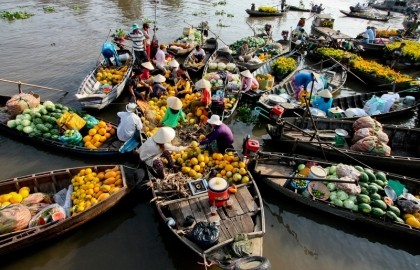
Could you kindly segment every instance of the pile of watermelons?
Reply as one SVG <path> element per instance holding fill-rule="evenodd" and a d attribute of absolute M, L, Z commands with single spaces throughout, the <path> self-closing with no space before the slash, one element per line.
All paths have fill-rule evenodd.
<path fill-rule="evenodd" d="M 360 174 L 359 178 L 360 194 L 351 194 L 339 188 L 339 184 L 332 182 L 325 182 L 330 192 L 329 199 L 330 203 L 336 206 L 345 208 L 353 211 L 362 213 L 374 217 L 393 221 L 404 224 L 404 220 L 400 218 L 401 212 L 399 208 L 393 205 L 393 200 L 386 196 L 384 189 L 388 182 L 386 174 L 379 171 L 374 171 L 368 168 L 363 168 L 359 166 L 348 166 L 357 170 Z M 332 166 L 330 167 L 324 168 L 328 174 L 326 179 L 341 179 L 336 173 L 337 166 Z M 310 196 L 306 191 L 303 196 Z"/>

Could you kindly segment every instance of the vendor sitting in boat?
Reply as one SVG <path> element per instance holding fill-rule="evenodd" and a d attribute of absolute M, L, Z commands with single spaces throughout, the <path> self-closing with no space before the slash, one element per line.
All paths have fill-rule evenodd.
<path fill-rule="evenodd" d="M 200 45 L 196 45 L 196 46 L 192 53 L 192 59 L 195 63 L 199 63 L 203 61 L 205 57 L 205 53 L 203 49 L 202 49 Z"/>
<path fill-rule="evenodd" d="M 255 11 L 255 3 L 252 3 L 251 6 L 251 11 Z"/>
<path fill-rule="evenodd" d="M 147 139 L 138 150 L 140 156 L 140 160 L 148 166 L 152 168 L 152 173 L 154 173 L 158 178 L 163 179 L 165 178 L 164 164 L 161 157 L 165 157 L 168 162 L 169 167 L 174 168 L 179 168 L 179 166 L 175 164 L 171 156 L 170 151 L 179 152 L 188 148 L 183 146 L 177 147 L 171 144 L 171 142 L 175 137 L 175 130 L 170 127 L 160 127 L 155 134 Z"/>
<path fill-rule="evenodd" d="M 176 83 L 175 87 L 176 91 L 176 96 L 179 97 L 183 97 L 187 94 L 191 94 L 192 92 L 192 90 L 190 82 L 185 74 L 181 74 L 181 76 L 180 80 Z"/>
<path fill-rule="evenodd" d="M 259 84 L 258 82 L 253 76 L 249 70 L 245 70 L 241 72 L 242 79 L 241 80 L 241 85 L 240 89 L 244 92 L 251 90 L 253 90 L 255 91 L 259 89 Z"/>
<path fill-rule="evenodd" d="M 122 64 L 118 56 L 117 50 L 112 42 L 104 42 L 102 46 L 102 51 L 101 51 L 107 65 L 108 66 L 112 66 L 113 64 L 111 60 L 112 56 L 114 59 L 115 63 L 117 66 L 121 66 Z"/>
<path fill-rule="evenodd" d="M 232 144 L 234 140 L 233 138 L 233 134 L 230 128 L 220 120 L 220 116 L 213 114 L 210 119 L 206 122 L 211 125 L 213 129 L 213 131 L 207 135 L 205 139 L 199 143 L 202 145 L 209 145 L 213 152 L 225 153 L 225 150 L 229 148 L 233 148 Z M 213 141 L 215 144 L 212 145 Z"/>
<path fill-rule="evenodd" d="M 150 78 L 150 71 L 155 69 L 154 68 L 150 61 L 146 62 L 144 62 L 141 64 L 142 68 L 141 70 L 142 70 L 140 77 L 140 79 L 145 81 L 147 82 Z"/>
<path fill-rule="evenodd" d="M 167 102 L 167 108 L 164 116 L 160 122 L 161 125 L 169 127 L 175 128 L 179 125 L 179 120 L 182 120 L 183 123 L 187 123 L 187 121 L 185 117 L 185 115 L 182 109 L 182 103 L 180 99 L 176 97 L 168 97 Z"/>
<path fill-rule="evenodd" d="M 173 84 L 176 84 L 177 80 L 178 82 L 178 77 L 177 75 L 179 67 L 179 64 L 177 60 L 176 59 L 172 59 L 168 64 L 170 71 L 168 81 Z"/>
<path fill-rule="evenodd" d="M 244 41 L 241 47 L 238 48 L 237 53 L 239 61 L 244 62 L 248 62 L 253 57 L 250 54 L 249 46 L 247 41 Z"/>
<path fill-rule="evenodd" d="M 326 89 L 322 90 L 323 91 L 318 92 L 317 96 L 313 101 L 311 106 L 314 108 L 324 111 L 327 115 L 329 110 L 332 106 L 332 101 L 333 103 L 332 95 L 330 91 Z"/>
<path fill-rule="evenodd" d="M 135 101 L 136 100 L 138 99 L 142 100 L 146 100 L 150 97 L 149 96 L 152 91 L 152 87 L 148 84 L 146 80 L 144 80 L 141 78 L 143 74 L 139 69 L 135 69 L 134 68 L 132 77 L 129 79 L 128 84 L 128 89 Z M 143 91 L 146 94 L 142 95 Z"/>
<path fill-rule="evenodd" d="M 136 114 L 137 104 L 133 103 L 130 103 L 126 105 L 126 112 L 118 112 L 117 115 L 120 119 L 119 124 L 117 128 L 117 136 L 119 140 L 124 142 L 128 140 L 133 137 L 136 133 L 137 132 L 138 139 L 140 142 L 140 133 L 143 127 L 140 117 Z"/>
<path fill-rule="evenodd" d="M 190 113 L 191 111 L 194 115 L 196 111 L 196 108 L 200 107 L 204 107 L 206 108 L 210 106 L 211 102 L 211 84 L 208 80 L 204 79 L 202 79 L 195 83 L 196 90 L 200 91 L 201 89 L 201 98 L 192 102 L 190 108 Z"/>
<path fill-rule="evenodd" d="M 167 88 L 160 84 L 166 81 L 166 79 L 163 75 L 159 74 L 153 78 L 153 84 L 151 96 L 154 97 L 160 98 L 163 94 L 167 93 Z"/>

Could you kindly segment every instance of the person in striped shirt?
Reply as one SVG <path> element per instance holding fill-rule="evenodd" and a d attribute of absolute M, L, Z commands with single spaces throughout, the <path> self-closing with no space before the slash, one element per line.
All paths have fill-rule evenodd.
<path fill-rule="evenodd" d="M 126 38 L 132 41 L 135 58 L 135 61 L 134 66 L 138 68 L 141 68 L 141 63 L 145 61 L 147 61 L 148 58 L 146 53 L 145 50 L 147 44 L 146 43 L 146 39 L 144 35 L 140 31 L 138 24 L 133 24 L 132 27 L 132 32 L 128 34 Z"/>

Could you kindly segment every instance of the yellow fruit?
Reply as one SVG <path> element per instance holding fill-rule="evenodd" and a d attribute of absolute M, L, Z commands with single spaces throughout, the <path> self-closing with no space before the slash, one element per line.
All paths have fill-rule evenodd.
<path fill-rule="evenodd" d="M 239 170 L 239 174 L 244 175 L 247 173 L 246 169 L 244 168 L 240 168 Z"/>
<path fill-rule="evenodd" d="M 420 228 L 420 222 L 413 216 L 409 217 L 405 220 L 405 223 L 411 226 L 416 228 Z"/>
<path fill-rule="evenodd" d="M 192 158 L 190 161 L 191 165 L 197 165 L 199 163 L 197 158 Z"/>
<path fill-rule="evenodd" d="M 94 136 L 97 132 L 97 130 L 93 128 L 91 129 L 90 129 L 88 133 L 90 136 Z"/>
<path fill-rule="evenodd" d="M 195 170 L 193 171 L 199 172 L 201 169 L 202 168 L 198 165 L 194 165 L 193 169 Z"/>
<path fill-rule="evenodd" d="M 12 203 L 20 203 L 23 199 L 22 195 L 18 194 L 13 194 L 10 199 L 9 201 Z"/>
<path fill-rule="evenodd" d="M 21 190 L 23 189 L 19 190 L 19 194 L 21 195 L 23 199 L 29 196 L 29 191 L 27 189 Z"/>
<path fill-rule="evenodd" d="M 189 176 L 193 178 L 196 176 L 197 172 L 195 170 L 191 169 L 189 173 Z"/>
<path fill-rule="evenodd" d="M 241 180 L 241 183 L 248 183 L 250 179 L 249 178 L 248 176 L 243 176 Z"/>
<path fill-rule="evenodd" d="M 26 191 L 30 192 L 30 188 L 28 187 L 23 187 L 19 189 L 19 193 L 24 190 L 28 190 Z"/>
<path fill-rule="evenodd" d="M 7 201 L 8 202 L 4 202 L 1 204 L 1 208 L 3 208 L 11 204 L 11 203 Z"/>
<path fill-rule="evenodd" d="M 200 162 L 204 162 L 204 155 L 200 154 L 197 156 L 197 160 Z"/>
<path fill-rule="evenodd" d="M 199 139 L 201 141 L 206 139 L 206 136 L 204 134 L 200 134 Z"/>
<path fill-rule="evenodd" d="M 192 147 L 198 147 L 199 145 L 200 144 L 196 141 L 192 141 L 191 144 Z"/>
<path fill-rule="evenodd" d="M 110 195 L 109 193 L 102 193 L 98 198 L 98 200 L 99 202 L 104 200 L 108 198 Z"/>
<path fill-rule="evenodd" d="M 9 194 L 4 194 L 4 196 L 3 194 L 0 202 L 2 203 L 7 202 L 9 202 L 10 198 L 13 196 Z"/>
<path fill-rule="evenodd" d="M 108 191 L 112 188 L 111 187 L 110 185 L 105 185 L 107 184 L 103 185 L 100 187 L 100 191 L 105 192 L 110 192 Z"/>
<path fill-rule="evenodd" d="M 238 164 L 240 168 L 245 168 L 246 166 L 246 164 L 245 163 L 241 161 L 242 162 L 238 162 L 240 163 Z"/>

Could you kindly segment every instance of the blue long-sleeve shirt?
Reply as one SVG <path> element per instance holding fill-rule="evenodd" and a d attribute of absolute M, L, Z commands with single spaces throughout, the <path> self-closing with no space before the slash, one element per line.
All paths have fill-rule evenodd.
<path fill-rule="evenodd" d="M 302 86 L 306 89 L 307 85 L 312 81 L 312 74 L 309 72 L 298 72 L 300 73 L 296 74 L 293 80 L 294 80 L 295 85 L 299 87 Z"/>
<path fill-rule="evenodd" d="M 333 100 L 331 97 L 326 103 L 323 97 L 316 97 L 312 103 L 312 107 L 316 108 L 323 111 L 328 114 L 329 109 L 333 106 L 332 105 Z"/>

